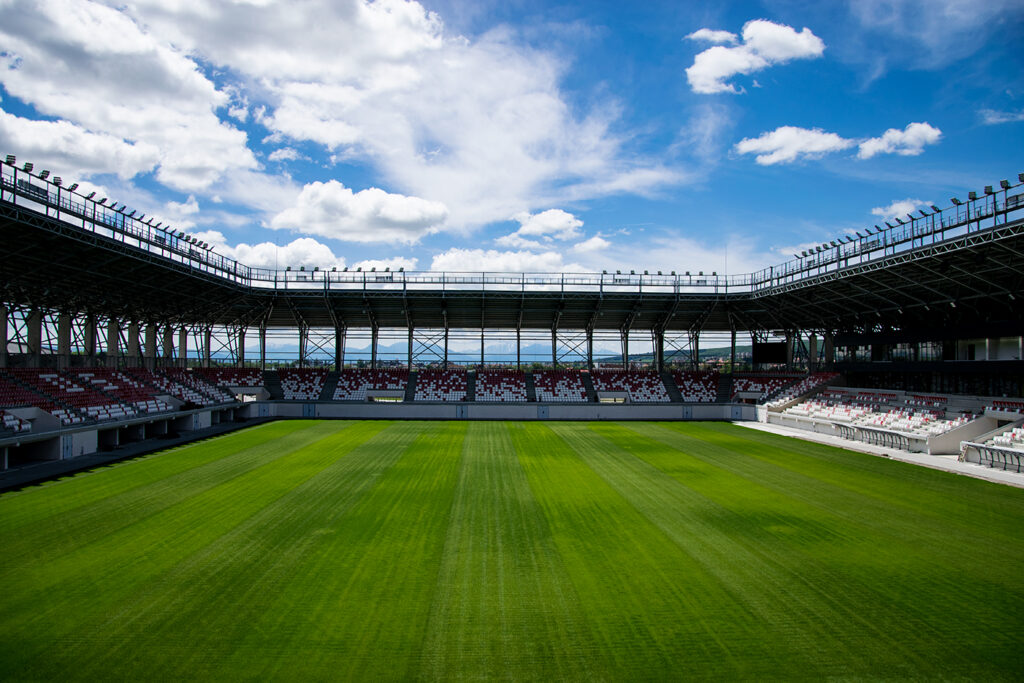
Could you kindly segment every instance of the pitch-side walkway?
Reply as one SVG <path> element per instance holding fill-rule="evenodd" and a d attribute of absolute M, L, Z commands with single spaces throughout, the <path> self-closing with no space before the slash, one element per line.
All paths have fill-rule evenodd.
<path fill-rule="evenodd" d="M 1018 487 L 1024 488 L 1024 473 L 1011 472 L 991 468 L 974 463 L 960 462 L 957 455 L 931 455 L 924 453 L 915 453 L 853 441 L 834 436 L 824 435 L 789 427 L 749 421 L 737 421 L 733 424 L 753 429 L 806 440 L 879 456 L 954 473 Z"/>

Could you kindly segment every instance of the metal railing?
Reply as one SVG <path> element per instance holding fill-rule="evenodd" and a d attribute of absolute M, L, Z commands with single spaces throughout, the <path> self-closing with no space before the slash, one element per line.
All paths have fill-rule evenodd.
<path fill-rule="evenodd" d="M 347 270 L 287 267 L 283 270 L 251 267 L 217 253 L 209 246 L 182 231 L 149 220 L 124 206 L 75 191 L 76 185 L 64 188 L 56 177 L 32 173 L 29 163 L 19 170 L 13 163 L 0 161 L 0 202 L 31 209 L 79 230 L 106 237 L 191 269 L 252 289 L 308 291 L 479 291 L 681 295 L 690 294 L 768 293 L 775 288 L 797 284 L 833 272 L 878 261 L 908 251 L 1008 223 L 1011 214 L 1024 209 L 1024 173 L 1016 185 L 1003 181 L 997 191 L 987 187 L 984 193 L 944 209 L 931 207 L 932 214 L 918 209 L 921 216 L 895 220 L 896 224 L 834 239 L 781 264 L 747 274 L 663 273 L 531 273 Z"/>

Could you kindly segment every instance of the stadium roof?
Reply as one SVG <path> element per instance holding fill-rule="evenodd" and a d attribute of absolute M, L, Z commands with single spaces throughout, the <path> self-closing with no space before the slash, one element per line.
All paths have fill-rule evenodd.
<path fill-rule="evenodd" d="M 1020 332 L 1024 328 L 1018 296 L 1024 281 L 1024 183 L 1004 185 L 953 207 L 929 212 L 891 226 L 825 243 L 791 261 L 750 274 L 682 273 L 519 274 L 255 269 L 221 256 L 182 232 L 168 231 L 5 163 L 0 213 L 4 254 L 0 274 L 4 302 L 153 322 L 272 326 L 501 329 L 652 329 L 669 331 L 802 329 L 859 332 L 894 330 L 978 336 Z"/>

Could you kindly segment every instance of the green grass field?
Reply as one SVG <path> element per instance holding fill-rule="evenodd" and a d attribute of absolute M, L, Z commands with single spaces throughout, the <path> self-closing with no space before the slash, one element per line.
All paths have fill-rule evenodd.
<path fill-rule="evenodd" d="M 282 421 L 0 496 L 0 679 L 524 679 L 660 680 L 688 678 L 1021 679 L 1024 669 L 1024 491 L 719 423 L 526 423 Z"/>

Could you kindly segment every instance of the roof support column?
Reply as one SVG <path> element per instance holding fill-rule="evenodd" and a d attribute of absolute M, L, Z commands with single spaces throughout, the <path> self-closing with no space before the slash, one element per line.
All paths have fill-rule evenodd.
<path fill-rule="evenodd" d="M 811 373 L 815 372 L 817 367 L 818 345 L 817 334 L 811 333 L 808 339 L 808 371 Z"/>
<path fill-rule="evenodd" d="M 209 368 L 211 366 L 212 356 L 212 326 L 208 325 L 203 328 L 203 367 Z"/>
<path fill-rule="evenodd" d="M 128 358 L 127 365 L 130 367 L 138 367 L 141 363 L 141 354 L 139 341 L 140 335 L 140 324 L 134 321 L 129 323 L 128 330 L 128 338 L 127 342 L 128 348 L 127 354 Z"/>
<path fill-rule="evenodd" d="M 264 320 L 260 325 L 259 330 L 259 341 L 260 367 L 261 371 L 266 371 L 266 338 L 267 328 Z"/>
<path fill-rule="evenodd" d="M 792 369 L 794 353 L 794 337 L 791 331 L 786 331 L 785 341 L 786 347 L 785 352 L 786 354 L 785 367 L 787 371 Z"/>
<path fill-rule="evenodd" d="M 481 328 L 480 333 L 480 366 L 483 367 L 485 362 L 485 337 L 484 330 L 485 329 Z"/>
<path fill-rule="evenodd" d="M 834 367 L 835 359 L 834 337 L 832 331 L 827 331 L 824 335 L 823 343 L 824 351 L 824 357 L 825 367 L 830 370 Z"/>
<path fill-rule="evenodd" d="M 700 331 L 696 330 L 690 334 L 691 352 L 691 367 L 694 371 L 698 369 L 700 362 L 700 348 L 699 341 Z"/>
<path fill-rule="evenodd" d="M 180 367 L 184 368 L 187 367 L 188 349 L 188 331 L 187 327 L 183 325 L 178 329 L 178 360 Z"/>
<path fill-rule="evenodd" d="M 449 339 L 449 329 L 446 322 L 444 330 L 444 338 L 443 361 L 443 369 L 448 370 L 448 361 Z"/>
<path fill-rule="evenodd" d="M 586 332 L 587 365 L 588 370 L 593 370 L 593 327 L 587 327 Z"/>
<path fill-rule="evenodd" d="M 96 358 L 97 336 L 97 322 L 95 316 L 90 313 L 86 315 L 83 325 L 83 350 L 86 357 L 86 363 L 94 366 Z"/>
<path fill-rule="evenodd" d="M 58 315 L 57 333 L 58 355 L 58 367 L 65 368 L 70 367 L 71 361 L 71 325 L 72 317 L 70 313 L 61 311 Z"/>
<path fill-rule="evenodd" d="M 517 326 L 516 331 L 516 364 L 517 370 L 521 368 L 521 330 Z"/>
<path fill-rule="evenodd" d="M 241 368 L 245 367 L 245 342 L 247 327 L 243 325 L 240 325 L 237 331 L 237 367 Z"/>
<path fill-rule="evenodd" d="M 165 366 L 173 366 L 174 350 L 174 330 L 171 324 L 166 324 L 163 328 L 163 360 L 162 364 Z"/>
<path fill-rule="evenodd" d="M 374 323 L 371 328 L 371 369 L 376 369 L 377 365 L 377 354 L 378 348 L 379 330 L 378 326 Z"/>
<path fill-rule="evenodd" d="M 664 369 L 664 332 L 659 329 L 654 329 L 652 333 L 654 345 L 654 370 L 660 374 Z"/>
<path fill-rule="evenodd" d="M 41 347 L 42 325 L 42 312 L 37 308 L 33 308 L 25 318 L 27 343 L 27 351 L 29 355 L 29 367 L 37 368 L 41 366 Z"/>
<path fill-rule="evenodd" d="M 735 372 L 736 360 L 736 338 L 737 334 L 734 326 L 731 330 L 730 360 L 730 372 L 733 373 Z"/>
<path fill-rule="evenodd" d="M 147 323 L 145 328 L 144 351 L 144 355 L 145 367 L 150 370 L 154 369 L 156 365 L 157 345 L 157 328 L 155 323 Z"/>
<path fill-rule="evenodd" d="M 620 331 L 621 353 L 623 368 L 628 370 L 630 362 L 629 357 L 629 331 L 627 330 Z"/>
<path fill-rule="evenodd" d="M 299 336 L 299 351 L 298 368 L 305 368 L 306 364 L 308 343 L 308 332 L 309 328 L 304 324 L 300 323 L 298 328 Z"/>
<path fill-rule="evenodd" d="M 4 304 L 0 304 L 0 368 L 4 368 L 8 366 L 8 354 L 7 350 L 8 342 L 8 307 Z"/>
<path fill-rule="evenodd" d="M 344 358 L 347 329 L 346 325 L 335 325 L 335 369 L 338 373 L 344 368 Z"/>
<path fill-rule="evenodd" d="M 556 328 L 552 328 L 551 335 L 552 366 L 553 368 L 557 369 L 557 332 Z"/>

